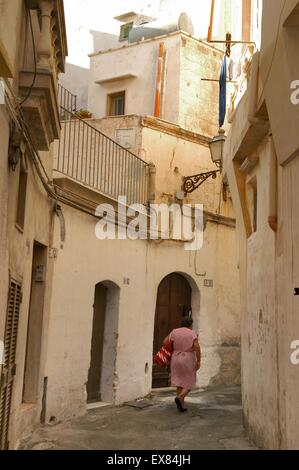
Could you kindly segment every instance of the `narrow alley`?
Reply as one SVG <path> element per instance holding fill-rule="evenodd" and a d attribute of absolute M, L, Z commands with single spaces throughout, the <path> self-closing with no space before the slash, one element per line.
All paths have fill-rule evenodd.
<path fill-rule="evenodd" d="M 177 454 L 201 450 L 219 451 L 221 470 L 231 451 L 250 450 L 244 461 L 268 459 L 269 451 L 299 450 L 299 62 L 299 0 L 63 0 L 0 0 L 0 461 L 9 450 L 48 451 L 53 459 L 56 450 L 102 450 L 104 464 L 107 453 L 166 451 Z M 23 452 L 42 460 L 43 452 Z"/>
<path fill-rule="evenodd" d="M 192 392 L 187 400 L 188 412 L 182 414 L 178 413 L 173 402 L 174 395 L 170 390 L 162 389 L 143 399 L 127 403 L 119 407 L 108 405 L 97 409 L 89 410 L 86 415 L 66 422 L 50 424 L 37 430 L 28 440 L 23 442 L 21 448 L 28 450 L 156 450 L 252 450 L 257 449 L 248 440 L 242 424 L 242 412 L 240 392 L 239 387 L 217 387 L 209 390 L 197 390 Z"/>

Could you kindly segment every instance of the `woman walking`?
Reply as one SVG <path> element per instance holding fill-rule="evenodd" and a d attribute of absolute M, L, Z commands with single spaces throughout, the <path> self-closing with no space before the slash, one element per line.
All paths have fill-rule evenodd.
<path fill-rule="evenodd" d="M 183 317 L 181 323 L 181 328 L 175 329 L 171 332 L 169 336 L 165 339 L 163 344 L 165 345 L 171 340 L 173 344 L 173 351 L 171 359 L 171 385 L 177 388 L 177 395 L 175 399 L 175 402 L 179 411 L 183 412 L 188 410 L 184 406 L 184 402 L 185 398 L 191 390 L 196 384 L 196 371 L 200 369 L 201 353 L 199 342 L 196 333 L 192 331 L 193 319 L 190 317 Z"/>

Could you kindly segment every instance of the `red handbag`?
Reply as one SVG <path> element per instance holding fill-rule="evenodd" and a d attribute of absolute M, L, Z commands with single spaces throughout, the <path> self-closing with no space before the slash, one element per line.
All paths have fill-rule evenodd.
<path fill-rule="evenodd" d="M 154 357 L 154 363 L 161 367 L 167 367 L 170 363 L 173 350 L 173 343 L 172 341 L 168 341 L 164 347 L 163 345 L 159 351 L 158 351 Z"/>

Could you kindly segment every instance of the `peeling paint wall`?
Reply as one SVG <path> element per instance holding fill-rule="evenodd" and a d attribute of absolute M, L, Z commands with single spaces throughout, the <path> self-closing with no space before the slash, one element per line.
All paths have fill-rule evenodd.
<path fill-rule="evenodd" d="M 193 40 L 183 37 L 181 39 L 180 76 L 180 102 L 179 123 L 183 128 L 190 129 L 195 131 L 212 137 L 218 133 L 219 88 L 218 81 L 220 76 L 221 54 L 211 47 Z M 203 79 L 216 80 L 216 82 L 203 80 Z"/>

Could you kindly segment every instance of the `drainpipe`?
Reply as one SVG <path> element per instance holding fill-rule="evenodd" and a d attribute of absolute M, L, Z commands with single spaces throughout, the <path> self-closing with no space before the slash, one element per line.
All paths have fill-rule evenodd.
<path fill-rule="evenodd" d="M 272 136 L 271 137 L 271 147 L 269 175 L 269 210 L 268 223 L 271 229 L 275 232 L 277 232 L 277 158 L 275 149 Z"/>
<path fill-rule="evenodd" d="M 163 56 L 163 66 L 162 81 L 161 85 L 162 89 L 161 94 L 161 111 L 160 116 L 162 119 L 165 118 L 164 113 L 165 108 L 166 88 L 166 74 L 168 57 L 168 53 L 166 48 L 165 47 L 165 52 Z"/>
<path fill-rule="evenodd" d="M 251 33 L 252 15 L 251 11 L 252 7 L 252 3 L 251 0 L 242 0 L 242 40 L 245 41 L 250 41 L 251 39 Z"/>
<path fill-rule="evenodd" d="M 163 41 L 159 46 L 158 68 L 157 71 L 156 91 L 155 98 L 155 105 L 154 116 L 158 118 L 162 117 L 161 116 L 161 101 L 162 81 L 162 77 L 164 60 L 165 50 L 165 44 Z"/>
<path fill-rule="evenodd" d="M 211 42 L 213 34 L 213 26 L 214 18 L 215 4 L 215 0 L 211 0 L 211 5 L 210 22 L 208 32 L 207 42 Z"/>

